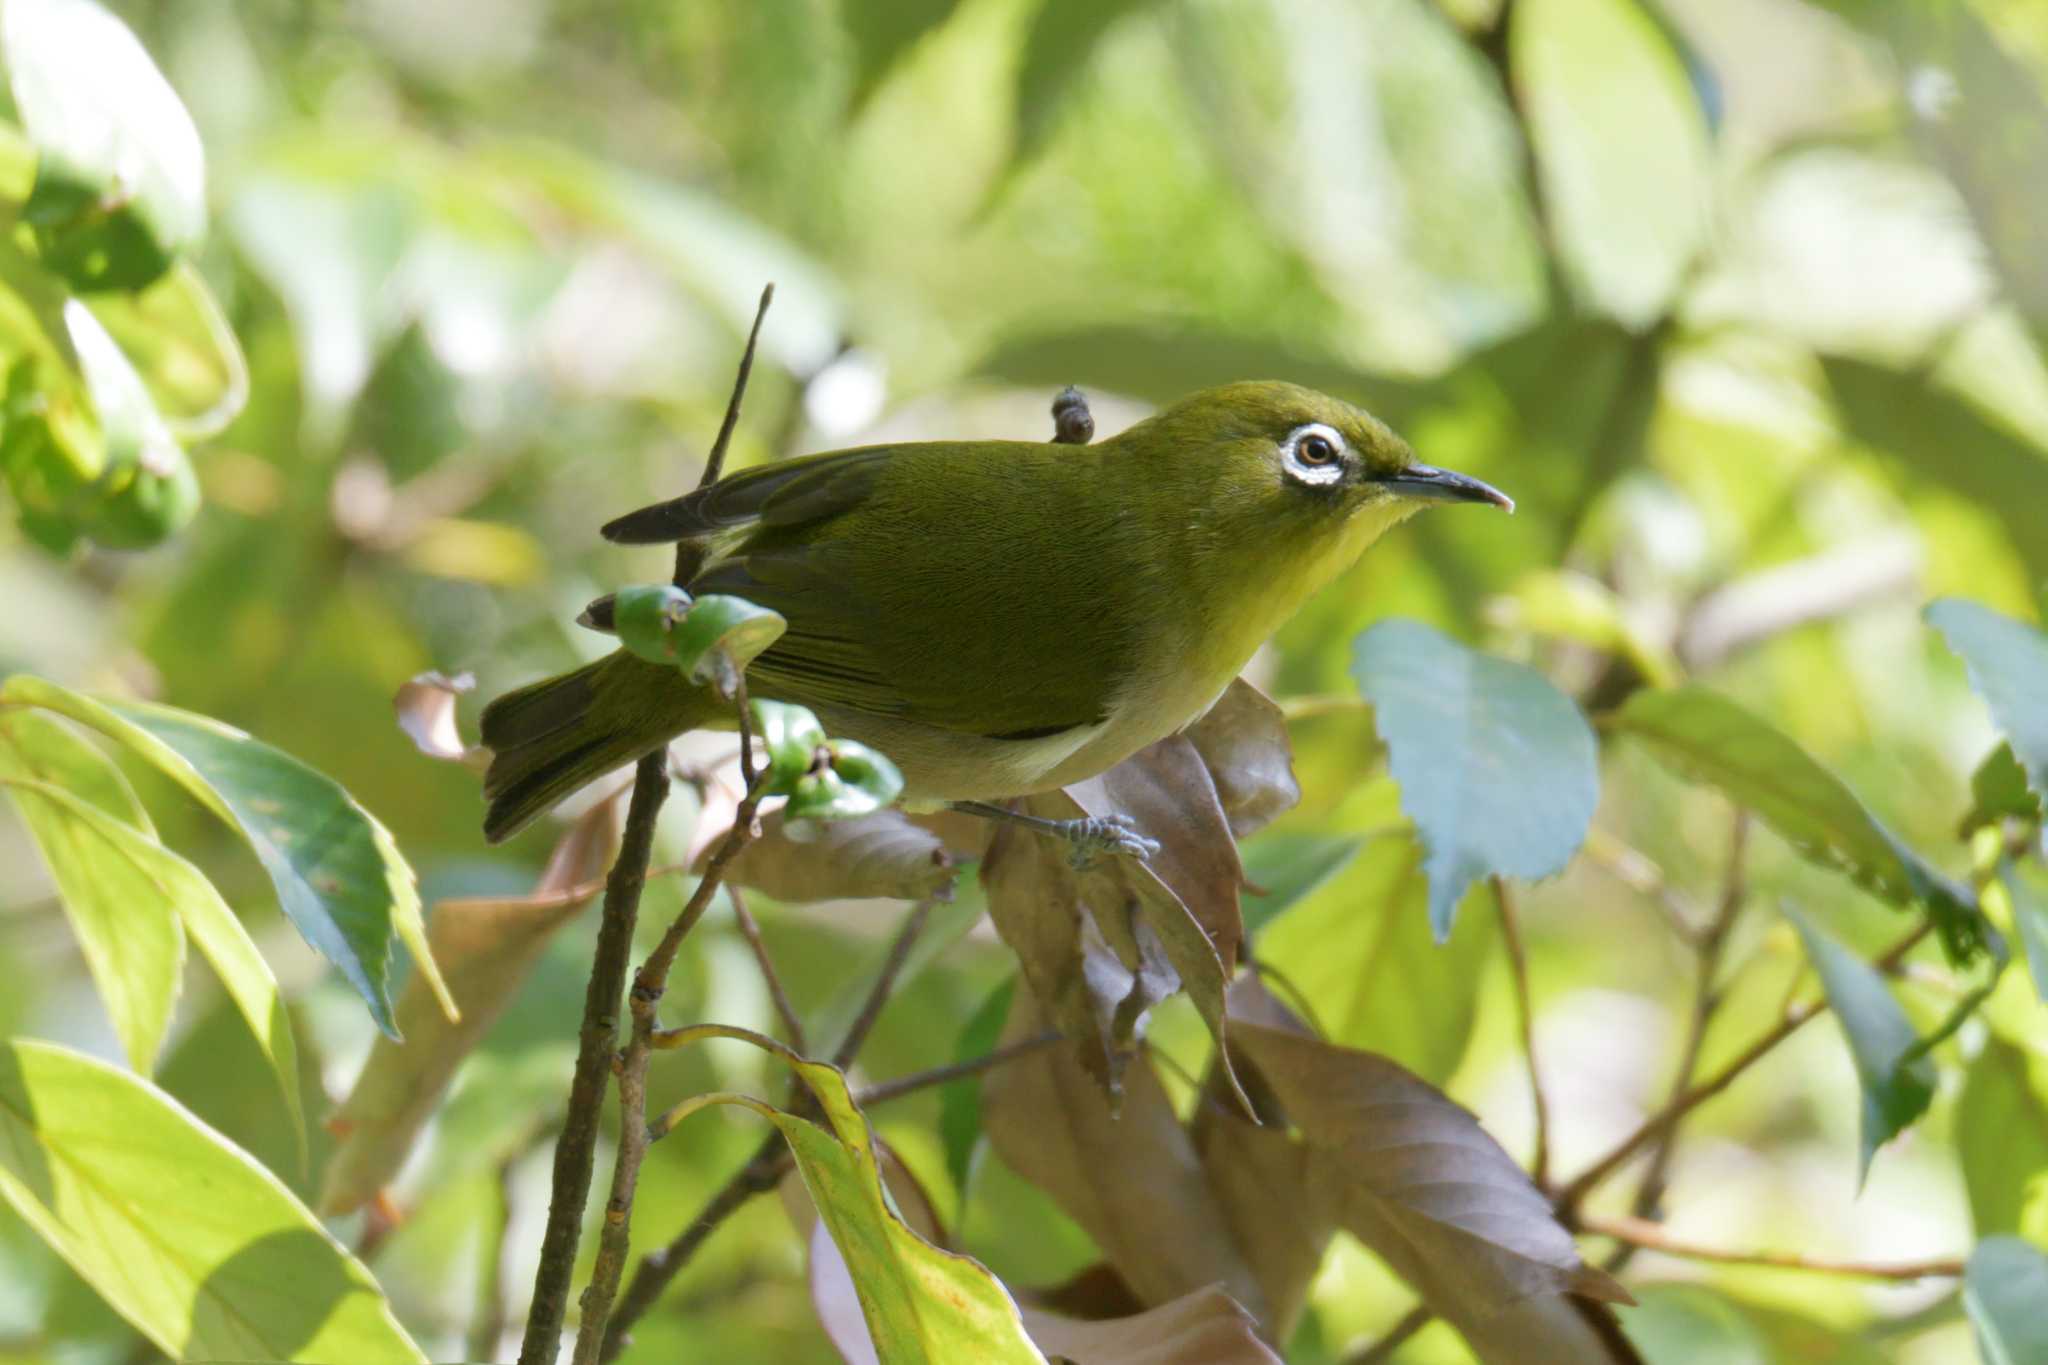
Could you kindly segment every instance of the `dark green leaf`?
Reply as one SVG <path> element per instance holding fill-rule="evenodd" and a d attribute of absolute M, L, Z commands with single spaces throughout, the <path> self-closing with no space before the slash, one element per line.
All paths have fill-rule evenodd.
<path fill-rule="evenodd" d="M 959 0 L 850 0 L 842 6 L 844 20 L 853 41 L 856 55 L 853 102 L 856 109 L 864 104 L 898 61 L 926 34 L 943 24 L 957 6 Z"/>
<path fill-rule="evenodd" d="M 206 213 L 204 156 L 197 132 L 182 104 L 133 33 L 93 0 L 7 0 L 4 12 L 5 59 L 17 109 L 40 156 L 35 187 L 23 211 L 48 265 L 80 290 L 141 288 L 163 273 L 173 258 L 204 234 Z"/>
<path fill-rule="evenodd" d="M 1977 1236 L 2020 1232 L 2031 1187 L 2048 1194 L 2048 1074 L 2036 1075 L 2029 1054 L 1994 1034 L 1969 1067 L 1956 1113 L 1955 1130 L 1959 1160 Z"/>
<path fill-rule="evenodd" d="M 689 594 L 670 584 L 655 585 L 632 585 L 621 588 L 613 595 L 613 620 L 616 631 L 624 646 L 639 657 L 658 664 L 677 663 L 675 628 L 692 606 Z"/>
<path fill-rule="evenodd" d="M 734 596 L 710 594 L 689 603 L 680 622 L 674 626 L 671 637 L 675 661 L 693 682 L 714 684 L 722 694 L 729 695 L 736 678 L 759 655 L 775 643 L 787 629 L 787 621 L 776 612 Z"/>
<path fill-rule="evenodd" d="M 1972 684 L 1989 705 L 1995 723 L 2005 735 L 2037 799 L 2048 799 L 2048 634 L 1973 602 L 1947 597 L 1928 606 L 1925 615 L 1966 662 Z"/>
<path fill-rule="evenodd" d="M 1974 770 L 1971 781 L 1972 807 L 1959 826 L 1959 836 L 1967 838 L 1979 829 L 2006 819 L 2038 823 L 2043 814 L 2040 800 L 2029 787 L 2026 772 L 2020 765 L 2009 742 L 2001 742 Z"/>
<path fill-rule="evenodd" d="M 427 1359 L 404 1333 L 376 1280 L 273 1175 L 147 1080 L 48 1043 L 16 1041 L 0 1046 L 0 1196 L 136 1329 L 168 1357 L 180 1360 L 350 1362 L 354 1365 L 407 1365 Z"/>
<path fill-rule="evenodd" d="M 1778 1365 L 1778 1357 L 1757 1327 L 1736 1304 L 1704 1285 L 1654 1284 L 1636 1288 L 1637 1305 L 1619 1310 L 1625 1333 L 1647 1362 L 1710 1362 L 1714 1365 Z"/>
<path fill-rule="evenodd" d="M 34 677 L 16 676 L 0 689 L 0 699 L 44 707 L 100 731 L 151 762 L 244 836 L 269 874 L 285 912 L 308 941 L 340 969 L 387 1033 L 394 1027 L 388 994 L 392 934 L 403 940 L 447 1013 L 456 1011 L 428 951 L 414 876 L 386 830 L 331 779 L 234 728 L 191 713 L 145 703 L 96 701 Z"/>
<path fill-rule="evenodd" d="M 1155 0 L 1041 0 L 1026 40 L 1018 71 L 1016 101 L 1017 132 L 1015 161 L 1021 162 L 1036 156 L 1049 137 L 1066 98 L 1105 34 L 1122 18 L 1152 5 Z"/>
<path fill-rule="evenodd" d="M 1843 783 L 1779 730 L 1729 699 L 1701 688 L 1637 692 L 1612 719 L 1615 730 L 1641 738 L 1658 757 L 1683 773 L 1716 786 L 1733 801 L 1752 810 L 1807 858 L 1847 873 L 1859 884 L 1898 905 L 1919 904 L 1929 912 L 1952 959 L 1965 962 L 1987 946 L 1987 927 L 1970 890 L 1932 868 L 1882 824 Z"/>
<path fill-rule="evenodd" d="M 171 435 L 139 375 L 93 313 L 75 298 L 65 304 L 64 318 L 103 443 L 101 471 L 82 528 L 96 541 L 111 548 L 144 548 L 158 543 L 190 522 L 199 507 L 198 483 L 184 452 Z"/>
<path fill-rule="evenodd" d="M 1932 482 L 1970 499 L 2000 519 L 2016 548 L 2035 574 L 2048 573 L 2048 519 L 2035 514 L 2037 508 L 2048 505 L 2048 454 L 1960 395 L 1936 386 L 1923 371 L 1899 369 L 1838 356 L 1825 356 L 1822 364 L 1846 433 L 1860 443 L 1904 461 L 1909 477 Z"/>
<path fill-rule="evenodd" d="M 1931 1100 L 1936 1078 L 1932 1062 L 1918 1050 L 1921 1042 L 1879 972 L 1801 915 L 1788 911 L 1849 1043 L 1863 1095 L 1860 1172 L 1866 1174 L 1874 1152 L 1925 1112 Z"/>
<path fill-rule="evenodd" d="M 1472 882 L 1489 874 L 1541 878 L 1561 870 L 1581 843 L 1598 799 L 1597 750 L 1592 732 L 1575 705 L 1533 670 L 1474 651 L 1418 622 L 1384 621 L 1362 634 L 1355 643 L 1353 675 L 1373 706 L 1379 732 L 1388 745 L 1390 769 L 1401 787 L 1402 807 L 1415 822 L 1428 853 L 1429 920 L 1440 942 L 1448 936 L 1458 902 Z"/>
<path fill-rule="evenodd" d="M 975 1074 L 952 1081 L 941 1087 L 938 1127 L 945 1154 L 946 1168 L 964 1208 L 971 1174 L 973 1155 L 983 1135 L 981 1075 Z M 987 1055 L 998 1044 L 1014 995 L 1017 980 L 1013 974 L 985 998 L 962 1028 L 955 1046 L 954 1061 L 964 1062 Z"/>
<path fill-rule="evenodd" d="M 1246 880 L 1257 891 L 1249 891 L 1243 896 L 1242 915 L 1246 936 L 1253 935 L 1310 895 L 1348 866 L 1365 842 L 1355 836 L 1277 833 L 1257 837 L 1241 847 Z"/>
<path fill-rule="evenodd" d="M 1982 1240 L 1969 1258 L 1963 1289 L 1964 1301 L 1976 1333 L 1984 1365 L 2035 1365 L 2048 1359 L 2048 1315 L 2041 1306 L 2048 1303 L 2048 1254 L 2017 1237 L 2001 1236 Z"/>

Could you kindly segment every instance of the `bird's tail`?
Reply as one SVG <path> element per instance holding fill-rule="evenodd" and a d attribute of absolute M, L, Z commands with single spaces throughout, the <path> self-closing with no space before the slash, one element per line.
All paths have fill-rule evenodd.
<path fill-rule="evenodd" d="M 517 689 L 496 699 L 482 712 L 481 739 L 494 753 L 482 787 L 489 804 L 483 827 L 488 842 L 508 839 L 568 795 L 604 773 L 656 749 L 681 732 L 713 722 L 723 708 L 709 687 L 693 687 L 675 667 L 654 664 L 622 649 L 590 665 Z"/>

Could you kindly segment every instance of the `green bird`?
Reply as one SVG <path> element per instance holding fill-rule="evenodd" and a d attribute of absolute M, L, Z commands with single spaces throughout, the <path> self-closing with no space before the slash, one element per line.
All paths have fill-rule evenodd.
<path fill-rule="evenodd" d="M 748 669 L 751 694 L 808 706 L 830 732 L 876 747 L 896 762 L 912 810 L 950 805 L 1009 819 L 995 803 L 1088 779 L 1201 717 L 1277 628 L 1387 530 L 1433 502 L 1485 502 L 1512 511 L 1512 500 L 1485 482 L 1418 462 L 1410 446 L 1370 413 L 1321 393 L 1281 382 L 1243 382 L 1202 391 L 1096 445 L 971 440 L 884 445 L 811 455 L 752 469 L 608 523 L 604 536 L 623 545 L 695 541 L 703 557 L 688 592 L 734 594 L 783 614 L 788 631 Z M 583 668 L 512 691 L 484 710 L 481 738 L 494 754 L 485 779 L 487 839 L 505 840 L 580 786 L 692 729 L 731 725 L 731 705 L 678 671 L 621 650 Z M 1144 855 L 1150 841 L 1114 821 L 1033 822 L 1088 846 Z"/>

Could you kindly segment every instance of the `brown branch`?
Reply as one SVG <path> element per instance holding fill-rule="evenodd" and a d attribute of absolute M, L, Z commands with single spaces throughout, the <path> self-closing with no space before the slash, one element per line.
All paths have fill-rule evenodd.
<path fill-rule="evenodd" d="M 809 1048 L 801 1020 L 772 960 L 758 923 L 753 916 L 738 885 L 729 883 L 724 887 L 732 905 L 738 929 L 747 941 L 759 967 L 778 1016 L 782 1023 L 790 1046 L 798 1053 L 808 1054 Z"/>
<path fill-rule="evenodd" d="M 891 994 L 910 951 L 937 901 L 937 897 L 927 897 L 916 904 L 899 930 L 858 1014 L 831 1058 L 832 1064 L 842 1070 L 851 1065 L 879 1017 Z"/>
<path fill-rule="evenodd" d="M 1737 807 L 1733 819 L 1722 890 L 1713 917 L 1694 939 L 1696 959 L 1693 1001 L 1679 1066 L 1672 1081 L 1667 1104 L 1676 1102 L 1691 1086 L 1711 1021 L 1723 998 L 1717 982 L 1723 959 L 1726 940 L 1747 894 L 1745 860 L 1749 822 L 1747 811 Z M 1675 1118 L 1656 1138 L 1648 1166 L 1631 1205 L 1632 1216 L 1652 1217 L 1661 1201 L 1680 1122 Z M 1633 1244 L 1624 1243 L 1607 1267 L 1611 1273 L 1624 1268 L 1632 1253 Z"/>
<path fill-rule="evenodd" d="M 1588 1216 L 1580 1221 L 1584 1231 L 1612 1238 L 1628 1245 L 1673 1256 L 1728 1264 L 1759 1266 L 1840 1275 L 1901 1281 L 1935 1277 L 1960 1277 L 1965 1270 L 1961 1259 L 1939 1258 L 1916 1262 L 1883 1263 L 1819 1258 L 1798 1253 L 1736 1250 L 1703 1246 L 1672 1236 L 1661 1224 L 1635 1216 Z"/>
<path fill-rule="evenodd" d="M 556 1145 L 552 1192 L 531 1305 L 518 1359 L 520 1365 L 555 1365 L 591 1179 L 597 1131 L 617 1029 L 617 1012 L 658 814 L 668 792 L 665 748 L 644 756 L 639 762 L 619 852 L 608 879 L 579 1040 L 579 1050 L 562 1131 Z"/>
<path fill-rule="evenodd" d="M 1392 1360 L 1397 1350 L 1435 1319 L 1435 1313 L 1425 1305 L 1417 1305 L 1380 1338 L 1346 1359 L 1343 1365 L 1381 1365 Z"/>
<path fill-rule="evenodd" d="M 1533 1011 L 1526 955 L 1519 928 L 1516 901 L 1502 877 L 1494 875 L 1491 880 L 1513 979 L 1518 1025 L 1526 1063 L 1534 1113 L 1535 1147 L 1531 1162 L 1531 1176 L 1537 1188 L 1549 1189 L 1550 1120 L 1536 1052 L 1533 1028 Z"/>
<path fill-rule="evenodd" d="M 596 1132 L 615 1046 L 618 1008 L 642 890 L 648 873 L 656 817 L 668 791 L 666 745 L 639 760 L 620 848 L 608 879 L 565 1123 L 557 1143 L 552 1193 L 532 1302 L 518 1359 L 519 1365 L 555 1365 L 594 1163 Z M 720 430 L 698 487 L 715 480 L 738 417 L 761 324 L 774 290 L 765 287 Z M 697 550 L 686 540 L 678 544 L 673 578 L 679 586 L 695 573 Z M 718 879 L 708 872 L 698 891 L 705 900 Z M 682 933 L 673 924 L 667 951 L 671 960 Z M 636 1117 L 644 1135 L 644 1104 L 631 1104 L 627 1111 Z M 747 724 L 744 687 L 739 690 L 742 734 Z M 593 1335 L 587 1314 L 592 1294 L 585 1292 L 586 1317 L 581 1335 Z M 737 821 L 726 842 L 733 843 L 745 827 Z M 615 1165 L 614 1198 L 620 1193 L 620 1169 Z M 608 1207 L 605 1236 L 614 1235 Z M 624 1192 L 630 1202 L 633 1179 L 628 1179 Z M 577 1359 L 585 1358 L 580 1336 Z M 623 1211 L 617 1236 L 624 1236 Z"/>
<path fill-rule="evenodd" d="M 1554 1200 L 1559 1216 L 1570 1227 L 1582 1222 L 1578 1209 L 1586 1195 L 1651 1141 L 1693 1109 L 1724 1090 L 1745 1071 L 1808 1022 L 1829 1009 L 1824 997 L 1788 1009 L 1778 1022 L 1714 1074 L 1671 1101 L 1566 1186 Z M 1906 954 L 1932 932 L 1932 922 L 1923 922 L 1880 955 L 1873 965 L 1887 973 L 1895 973 Z"/>
<path fill-rule="evenodd" d="M 757 306 L 757 311 L 740 361 L 727 407 L 698 483 L 700 489 L 715 483 L 721 475 L 724 459 L 738 419 L 753 365 L 759 334 L 774 293 L 774 284 L 765 285 Z M 672 579 L 677 587 L 686 587 L 702 566 L 704 547 L 700 542 L 686 539 L 678 542 Z"/>

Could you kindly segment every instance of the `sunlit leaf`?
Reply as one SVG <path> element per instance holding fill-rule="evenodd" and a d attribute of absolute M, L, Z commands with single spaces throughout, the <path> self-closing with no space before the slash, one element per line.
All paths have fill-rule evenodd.
<path fill-rule="evenodd" d="M 1126 1070 L 1117 1106 L 1067 1047 L 1048 1047 L 1018 1058 L 989 1073 L 983 1083 L 983 1113 L 989 1142 L 1008 1166 L 1043 1191 L 1087 1232 L 1145 1305 L 1162 1304 L 1206 1285 L 1219 1284 L 1262 1317 L 1263 1297 L 1257 1278 L 1232 1240 L 1228 1225 L 1208 1186 L 1201 1158 L 1151 1065 L 1141 1060 Z M 1045 1016 L 1030 1000 L 1019 1000 L 1004 1036 L 1014 1041 L 1040 1032 Z"/>
<path fill-rule="evenodd" d="M 1927 864 L 1882 824 L 1842 782 L 1781 731 L 1734 702 L 1700 687 L 1637 692 L 1612 719 L 1615 730 L 1642 739 L 1659 758 L 1687 775 L 1717 786 L 1733 801 L 1752 810 L 1807 858 L 1838 870 L 1895 905 L 1922 905 L 1936 924 L 1950 957 L 1964 962 L 1985 948 L 1985 924 L 1970 891 Z"/>
<path fill-rule="evenodd" d="M 1959 825 L 1959 836 L 1966 838 L 1979 829 L 2007 818 L 2038 823 L 2043 815 L 2042 801 L 2030 788 L 2027 773 L 2021 766 L 2009 742 L 2000 742 L 1973 771 L 1971 782 L 1972 806 Z"/>
<path fill-rule="evenodd" d="M 866 0 L 862 3 L 843 6 L 843 15 L 856 51 L 853 102 L 856 108 L 865 103 L 899 60 L 927 34 L 942 25 L 956 8 L 959 0 Z"/>
<path fill-rule="evenodd" d="M 95 0 L 7 0 L 0 26 L 15 106 L 42 159 L 23 217 L 34 229 L 45 262 L 81 290 L 141 288 L 161 274 L 173 258 L 204 234 L 206 218 L 204 155 L 197 132 L 182 104 L 134 34 Z"/>
<path fill-rule="evenodd" d="M 1846 433 L 1861 444 L 1896 457 L 1906 465 L 1909 478 L 1931 481 L 1975 502 L 2000 520 L 2013 544 L 2036 575 L 2048 572 L 2048 521 L 2031 513 L 2033 508 L 2048 504 L 2048 454 L 1962 396 L 1940 388 L 1920 370 L 1897 369 L 1839 356 L 1823 356 L 1823 369 Z"/>
<path fill-rule="evenodd" d="M 33 712 L 0 712 L 0 783 L 12 799 L 49 870 L 93 981 L 131 1065 L 144 1074 L 152 1070 L 178 995 L 185 947 L 181 924 L 150 875 L 153 869 L 130 858 L 131 845 L 154 844 L 144 816 L 139 829 L 131 820 L 142 813 L 119 774 L 102 754 L 52 719 Z"/>
<path fill-rule="evenodd" d="M 1428 853 L 1429 919 L 1439 941 L 1448 937 L 1458 902 L 1472 882 L 1489 874 L 1535 878 L 1561 871 L 1584 837 L 1598 796 L 1597 754 L 1593 734 L 1575 705 L 1538 674 L 1523 666 L 1480 654 L 1418 622 L 1386 620 L 1356 640 L 1353 672 L 1363 694 L 1373 703 L 1378 730 L 1389 747 L 1391 772 L 1401 785 L 1402 807 L 1415 822 Z"/>
<path fill-rule="evenodd" d="M 328 1126 L 341 1138 L 324 1172 L 320 1209 L 329 1216 L 352 1212 L 395 1179 L 428 1122 L 436 1116 L 457 1068 L 488 1034 L 518 994 L 553 935 L 593 900 L 618 838 L 617 802 L 596 803 L 561 836 L 532 892 L 527 896 L 449 900 L 437 904 L 429 926 L 429 941 L 462 1015 L 452 1023 L 419 977 L 411 979 L 397 1002 L 396 1017 L 405 1042 L 379 1036 L 347 1099 L 336 1110 Z"/>
<path fill-rule="evenodd" d="M 1035 156 L 1049 137 L 1066 98 L 1106 33 L 1121 19 L 1149 7 L 1155 0 L 1041 0 L 1027 35 L 1017 74 L 1016 101 L 1017 133 L 1015 159 L 1020 162 Z"/>
<path fill-rule="evenodd" d="M 1243 921 L 1247 937 L 1254 936 L 1341 872 L 1358 852 L 1364 842 L 1355 836 L 1294 834 L 1274 832 L 1248 842 L 1240 850 L 1250 890 L 1243 896 Z"/>
<path fill-rule="evenodd" d="M 426 1360 L 400 1327 L 374 1278 L 274 1176 L 144 1079 L 50 1044 L 18 1040 L 0 1046 L 0 1195 L 126 1320 L 172 1359 L 392 1363 Z"/>
<path fill-rule="evenodd" d="M 2036 798 L 2048 799 L 2048 634 L 1971 601 L 1947 597 L 1927 607 L 1926 616 L 1968 666 L 1971 683 L 1991 708 L 1993 719 L 2025 771 Z"/>
<path fill-rule="evenodd" d="M 940 1090 L 939 1132 L 944 1148 L 947 1172 L 965 1207 L 971 1177 L 974 1152 L 985 1136 L 981 1075 L 969 1075 L 947 1083 Z M 1014 1002 L 1016 977 L 1010 976 L 984 999 L 960 1030 L 954 1049 L 954 1061 L 963 1062 L 987 1055 L 997 1046 Z"/>
<path fill-rule="evenodd" d="M 1986 1238 L 1971 1252 L 1962 1293 L 1985 1365 L 2027 1365 L 2048 1358 L 2048 1316 L 2041 1313 L 2040 1305 L 2048 1300 L 2048 1257 L 2038 1248 L 2013 1236 Z"/>
<path fill-rule="evenodd" d="M 1976 1235 L 2019 1234 L 2030 1194 L 2048 1194 L 2048 1067 L 2038 1068 L 2027 1052 L 1993 1035 L 1969 1066 L 1956 1112 L 1955 1141 Z"/>
<path fill-rule="evenodd" d="M 1044 1365 L 1044 1358 L 1027 1338 L 1016 1306 L 1002 1285 L 975 1260 L 936 1248 L 903 1223 L 885 1195 L 875 1149 L 864 1115 L 855 1107 L 842 1073 L 827 1064 L 805 1061 L 761 1036 L 717 1024 L 679 1030 L 666 1041 L 672 1046 L 700 1038 L 742 1038 L 785 1058 L 815 1100 L 824 1120 L 823 1125 L 742 1095 L 715 1093 L 687 1100 L 654 1125 L 658 1134 L 697 1109 L 720 1103 L 753 1109 L 782 1131 L 820 1216 L 851 1270 L 869 1332 L 880 1360 L 911 1365 L 969 1360 Z"/>
<path fill-rule="evenodd" d="M 244 836 L 274 883 L 281 907 L 309 942 L 340 969 L 387 1033 L 394 1028 L 389 999 L 390 944 L 394 933 L 407 944 L 420 971 L 452 1017 L 455 1009 L 428 952 L 414 877 L 387 831 L 329 778 L 228 725 L 169 707 L 122 701 L 103 703 L 33 677 L 17 676 L 0 689 L 0 699 L 45 707 L 105 734 L 156 766 Z"/>
<path fill-rule="evenodd" d="M 1848 1038 L 1863 1096 L 1860 1171 L 1866 1173 L 1874 1152 L 1925 1112 L 1933 1094 L 1936 1075 L 1931 1061 L 1916 1050 L 1920 1040 L 1879 972 L 1801 915 L 1789 911 L 1834 1012 Z"/>
<path fill-rule="evenodd" d="M 782 810 L 763 817 L 761 836 L 749 842 L 725 865 L 725 879 L 789 903 L 873 897 L 919 900 L 948 888 L 958 876 L 953 857 L 939 837 L 895 811 L 878 811 L 862 817 L 822 822 L 790 822 Z M 708 848 L 695 862 L 699 872 L 711 854 Z"/>
<path fill-rule="evenodd" d="M 66 302 L 64 316 L 85 388 L 98 422 L 104 453 L 93 504 L 82 526 L 95 541 L 113 548 L 142 548 L 157 544 L 189 523 L 200 505 L 199 486 L 185 454 L 174 440 L 136 370 L 92 312 L 76 299 Z"/>
<path fill-rule="evenodd" d="M 1707 123 L 1685 65 L 1666 32 L 1637 0 L 1525 0 L 1512 10 L 1509 42 L 1514 82 L 1526 105 L 1544 190 L 1556 226 L 1559 251 L 1581 292 L 1632 328 L 1648 324 L 1662 312 L 1697 250 L 1708 223 L 1712 178 Z"/>
<path fill-rule="evenodd" d="M 180 261 L 148 288 L 137 293 L 101 293 L 85 302 L 134 364 L 175 439 L 193 441 L 217 434 L 240 412 L 248 397 L 249 377 L 240 344 L 201 274 L 190 262 Z"/>

